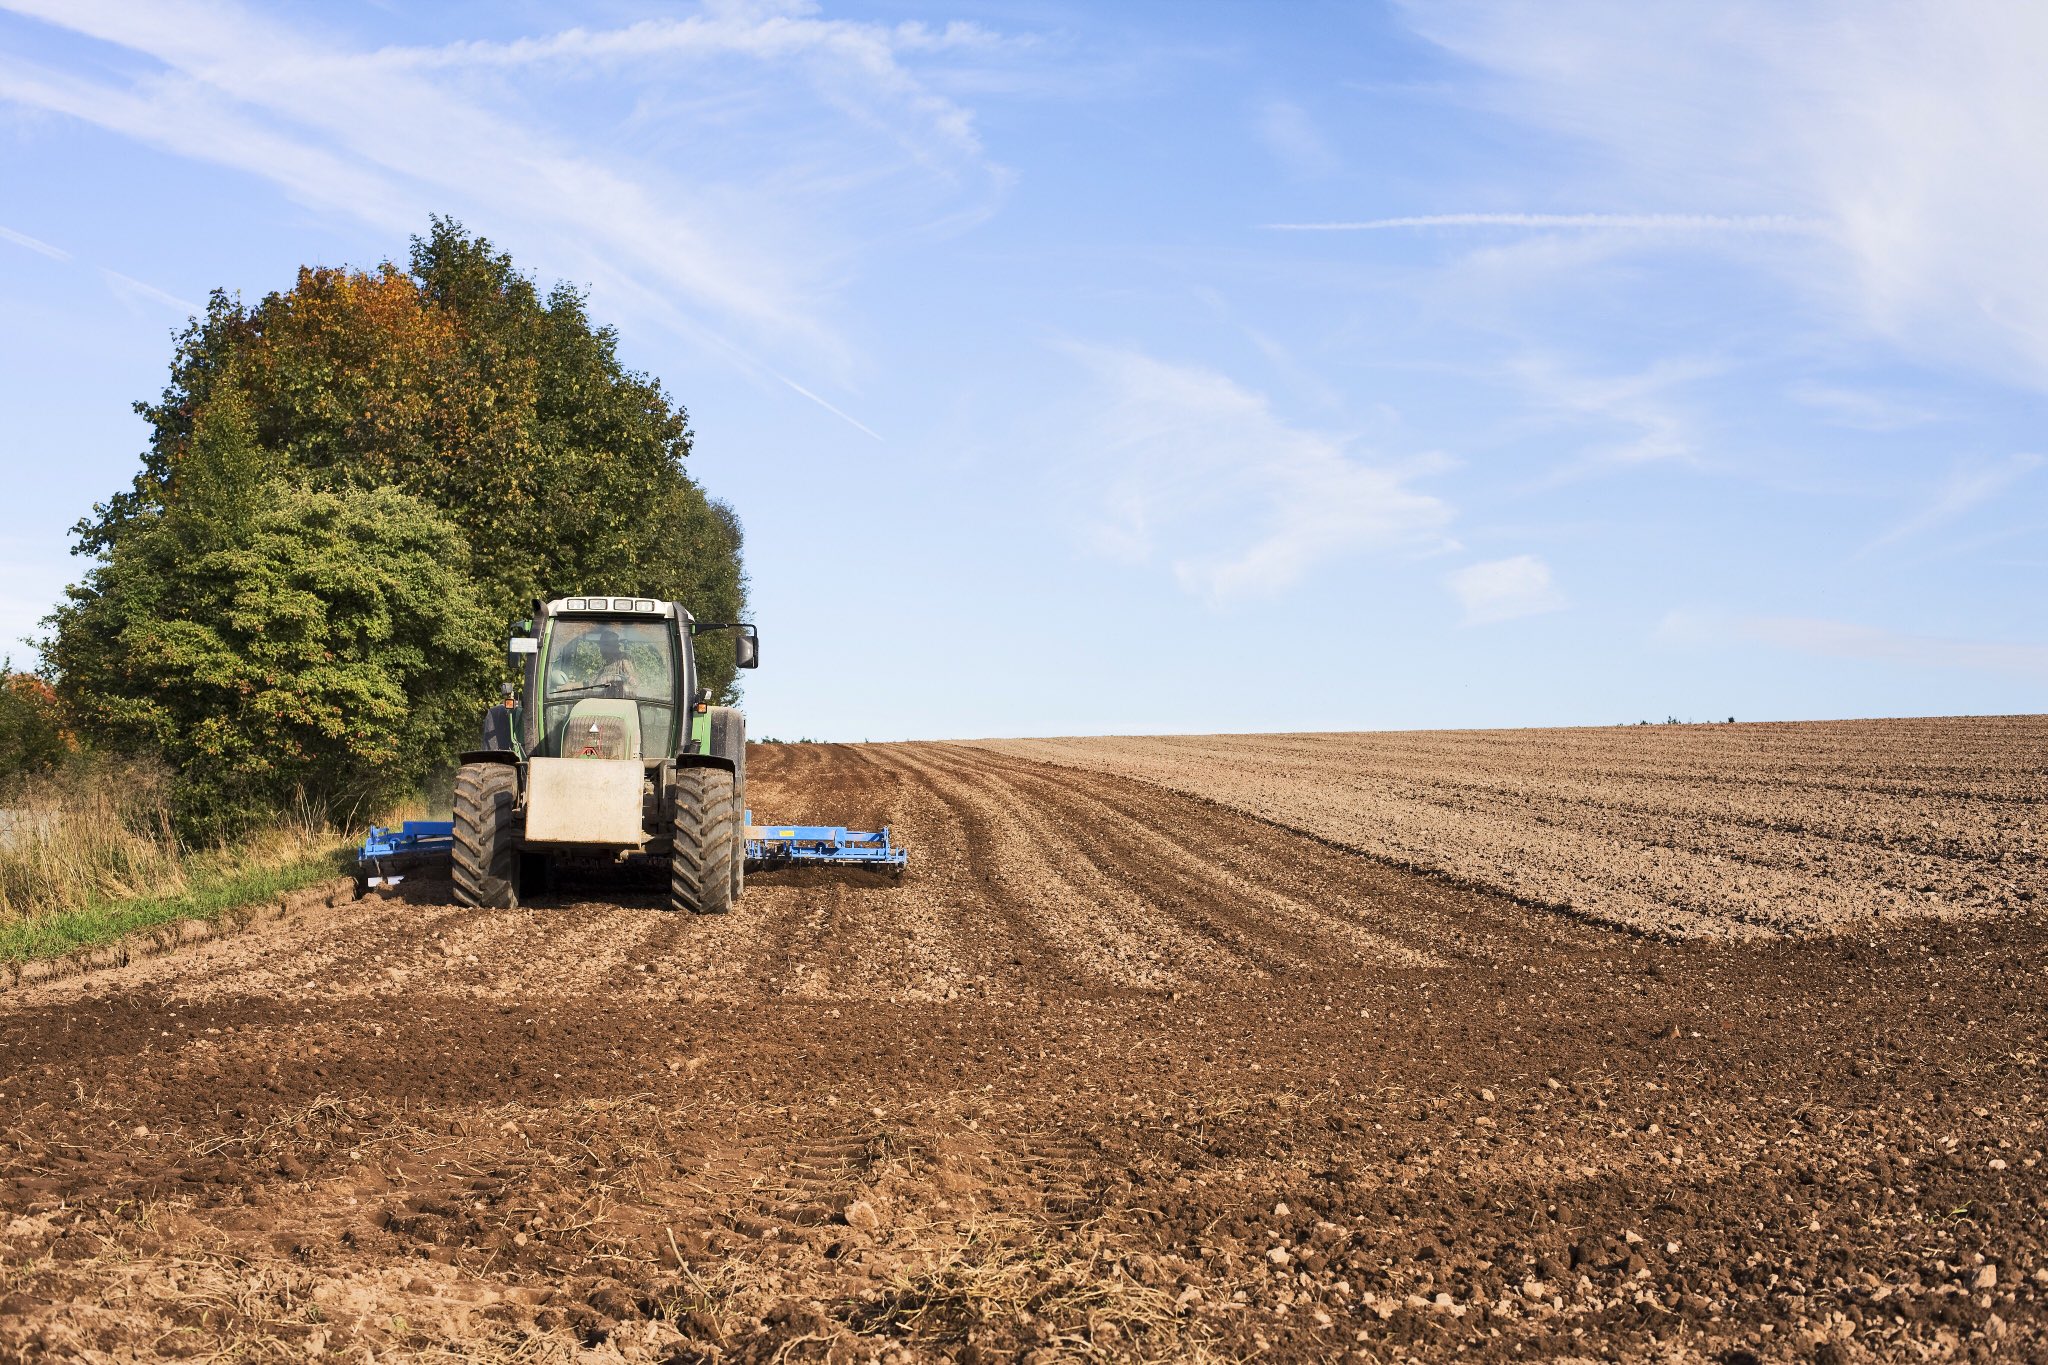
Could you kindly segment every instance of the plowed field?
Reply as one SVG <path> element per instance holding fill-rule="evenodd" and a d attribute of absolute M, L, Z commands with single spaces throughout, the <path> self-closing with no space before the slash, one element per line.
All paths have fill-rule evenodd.
<path fill-rule="evenodd" d="M 1857 928 L 1904 916 L 1968 917 L 2004 913 L 2048 897 L 2048 851 L 2041 819 L 2048 792 L 2048 715 L 1780 724 L 1659 726 L 1600 729 L 1028 740 L 992 744 L 1001 752 L 1136 777 L 1243 810 L 1351 849 L 1628 929 L 1669 937 L 1755 937 Z"/>
<path fill-rule="evenodd" d="M 1469 870 L 1400 853 L 1418 872 L 1337 848 L 1368 824 L 1326 829 L 1293 807 L 1311 740 L 1281 739 L 1230 777 L 1208 756 L 1149 780 L 993 745 L 773 746 L 752 753 L 750 800 L 759 818 L 892 823 L 914 858 L 901 884 L 821 871 L 757 875 L 730 916 L 671 917 L 650 888 L 588 886 L 512 912 L 455 909 L 440 887 L 319 907 L 134 964 L 0 992 L 0 1359 L 1041 1360 L 1104 1358 L 1793 1360 L 2048 1359 L 2047 922 L 2018 892 L 2037 884 L 2040 796 L 2009 752 L 1941 790 L 1975 803 L 1942 835 L 1900 829 L 1890 851 L 2001 867 L 2015 906 L 1954 919 L 1844 913 L 1840 935 L 1792 935 L 1784 912 L 1750 936 L 1618 933 L 1598 907 L 1562 914 L 1488 891 Z M 1791 795 L 1779 816 L 1743 805 L 1772 783 L 1729 764 L 1722 794 L 1760 836 L 1834 806 L 1841 831 L 1878 818 L 1854 800 Z M 1907 737 L 1930 766 L 1965 767 L 1938 728 Z M 1568 807 L 1537 773 L 1494 780 Z M 1696 822 L 1684 856 L 1704 860 L 1716 827 Z M 1937 783 L 1900 778 L 1899 801 L 1929 801 Z M 1645 778 L 1628 809 L 1676 800 Z"/>

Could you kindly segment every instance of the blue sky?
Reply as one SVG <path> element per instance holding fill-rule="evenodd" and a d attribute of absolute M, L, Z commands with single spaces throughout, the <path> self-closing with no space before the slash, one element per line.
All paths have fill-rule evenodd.
<path fill-rule="evenodd" d="M 144 435 L 128 404 L 162 387 L 173 328 L 216 285 L 260 297 L 305 263 L 374 265 L 442 212 L 493 238 L 544 282 L 569 278 L 689 409 L 699 437 L 692 473 L 742 514 L 766 663 L 748 686 L 755 732 L 837 738 L 1510 725 L 2040 711 L 2048 675 L 2048 169 L 2048 10 L 2001 4 L 1068 4 L 237 4 L 216 0 L 0 0 L 0 461 L 13 513 L 0 526 L 0 635 L 19 641 L 79 571 L 66 528 L 131 475 Z"/>

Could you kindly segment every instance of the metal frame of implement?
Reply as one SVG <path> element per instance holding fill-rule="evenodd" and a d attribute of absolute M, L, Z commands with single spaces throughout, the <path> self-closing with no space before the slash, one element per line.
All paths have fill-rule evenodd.
<path fill-rule="evenodd" d="M 398 831 L 372 826 L 359 858 L 359 876 L 365 886 L 394 885 L 401 881 L 405 872 L 426 865 L 444 866 L 452 855 L 453 821 L 406 821 Z"/>
<path fill-rule="evenodd" d="M 746 857 L 749 867 L 763 867 L 821 865 L 870 867 L 901 876 L 908 858 L 905 850 L 894 844 L 889 827 L 872 832 L 829 826 L 778 825 L 758 826 L 752 823 L 752 812 L 746 812 Z"/>
<path fill-rule="evenodd" d="M 749 866 L 763 868 L 815 865 L 868 867 L 901 876 L 907 862 L 907 851 L 893 842 L 890 828 L 872 832 L 833 826 L 755 826 L 750 811 L 746 812 L 745 856 Z M 449 821 L 407 821 L 396 830 L 372 826 L 358 859 L 358 876 L 363 886 L 397 885 L 407 872 L 427 867 L 445 868 L 452 850 L 453 823 Z"/>

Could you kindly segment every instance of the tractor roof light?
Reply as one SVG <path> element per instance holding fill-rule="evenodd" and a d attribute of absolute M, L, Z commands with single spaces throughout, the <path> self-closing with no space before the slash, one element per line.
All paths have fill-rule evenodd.
<path fill-rule="evenodd" d="M 645 616 L 662 616 L 676 614 L 668 603 L 658 599 L 593 596 L 555 599 L 549 606 L 550 611 L 580 613 L 626 613 Z"/>

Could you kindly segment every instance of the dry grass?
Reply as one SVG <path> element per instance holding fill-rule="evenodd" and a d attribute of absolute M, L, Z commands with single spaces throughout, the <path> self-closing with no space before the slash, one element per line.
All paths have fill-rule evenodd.
<path fill-rule="evenodd" d="M 185 858 L 170 823 L 170 774 L 149 762 L 76 762 L 31 782 L 8 798 L 9 822 L 0 833 L 0 923 L 85 907 L 96 902 L 175 893 L 185 887 Z"/>
<path fill-rule="evenodd" d="M 0 804 L 0 925 L 119 901 L 173 896 L 250 871 L 280 868 L 335 849 L 347 833 L 315 805 L 301 800 L 232 846 L 197 850 L 179 841 L 171 820 L 171 774 L 160 765 L 146 760 L 83 759 L 17 787 Z M 385 819 L 418 818 L 425 806 L 414 801 Z"/>
<path fill-rule="evenodd" d="M 231 846 L 197 850 L 181 843 L 172 824 L 170 774 L 159 765 L 133 760 L 83 759 L 16 787 L 0 806 L 0 961 L 28 960 L 106 941 L 170 918 L 208 918 L 336 874 L 343 837 L 316 808 L 301 803 Z"/>
<path fill-rule="evenodd" d="M 1034 1323 L 1061 1354 L 1073 1357 L 1197 1359 L 1202 1346 L 1197 1325 L 1181 1316 L 1170 1293 L 1133 1281 L 1091 1228 L 1052 1230 L 1030 1219 L 995 1215 L 961 1226 L 942 1244 L 929 1249 L 915 1268 L 899 1273 L 885 1289 L 853 1308 L 852 1323 L 861 1334 L 925 1342 L 965 1342 L 977 1329 L 989 1327 L 1007 1330 Z"/>

